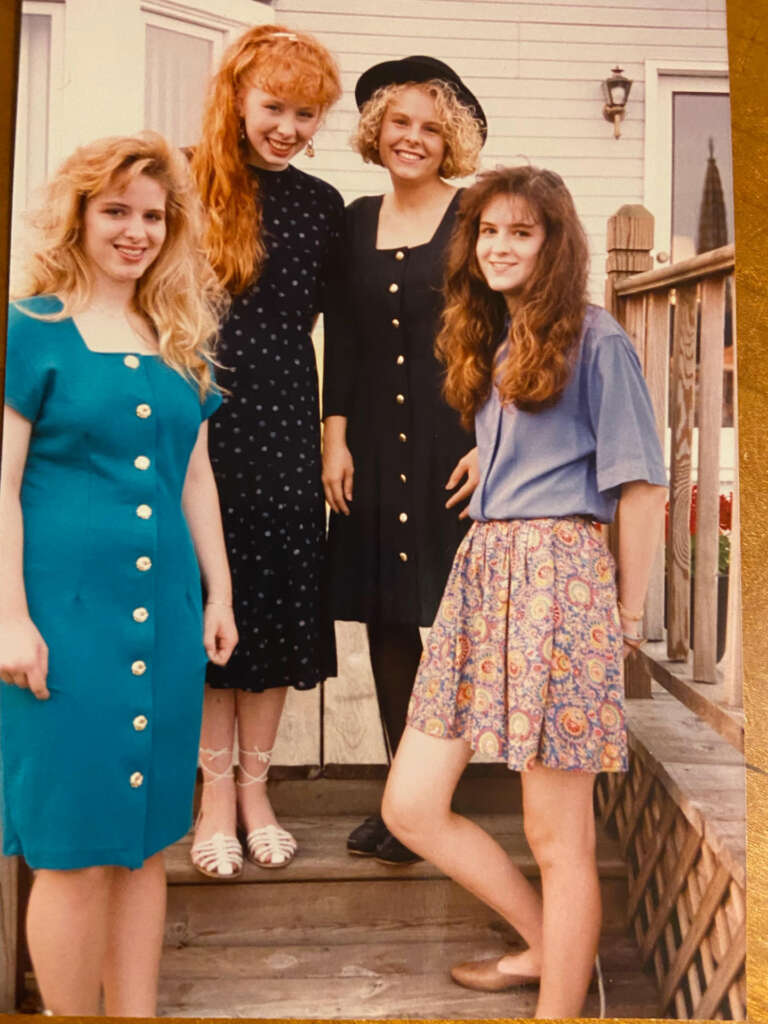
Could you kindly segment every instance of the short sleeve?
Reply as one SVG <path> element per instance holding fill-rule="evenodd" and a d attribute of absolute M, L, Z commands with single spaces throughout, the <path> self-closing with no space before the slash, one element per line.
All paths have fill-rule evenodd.
<path fill-rule="evenodd" d="M 48 384 L 49 371 L 46 365 L 42 335 L 45 324 L 24 312 L 18 304 L 13 303 L 9 306 L 6 357 L 5 384 L 5 400 L 10 407 L 33 423 L 39 416 Z"/>
<path fill-rule="evenodd" d="M 213 368 L 211 368 L 212 382 L 212 386 L 205 398 L 201 402 L 201 422 L 209 418 L 215 412 L 216 412 L 222 403 L 222 395 L 220 390 L 215 381 L 215 376 L 213 372 Z"/>
<path fill-rule="evenodd" d="M 635 480 L 642 480 L 655 485 L 666 486 L 667 481 L 662 450 L 657 434 L 653 409 L 638 357 L 629 339 L 618 329 L 613 333 L 601 337 L 596 344 L 589 372 L 588 391 L 591 420 L 596 439 L 596 462 L 597 488 L 602 493 L 618 488 L 621 484 Z"/>

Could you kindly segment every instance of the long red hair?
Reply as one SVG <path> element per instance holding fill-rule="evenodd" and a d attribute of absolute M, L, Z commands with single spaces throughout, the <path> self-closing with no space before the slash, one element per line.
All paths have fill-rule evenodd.
<path fill-rule="evenodd" d="M 202 137 L 192 156 L 191 167 L 207 216 L 205 243 L 208 257 L 223 285 L 233 294 L 241 292 L 258 277 L 266 252 L 262 236 L 261 206 L 256 179 L 248 172 L 245 143 L 240 138 L 239 94 L 252 85 L 290 102 L 318 105 L 324 111 L 342 95 L 338 68 L 331 54 L 310 35 L 278 25 L 259 25 L 247 31 L 232 44 L 225 53 L 219 70 L 212 80 L 203 117 Z"/>
<path fill-rule="evenodd" d="M 553 172 L 524 165 L 486 173 L 462 194 L 456 223 L 448 249 L 444 285 L 445 304 L 434 352 L 446 368 L 443 390 L 446 401 L 460 412 L 464 426 L 471 427 L 477 410 L 487 398 L 494 380 L 502 403 L 533 412 L 552 405 L 560 398 L 571 372 L 571 351 L 578 342 L 587 305 L 588 245 L 571 196 L 561 178 Z M 475 254 L 480 218 L 490 202 L 499 195 L 520 199 L 545 230 L 545 238 L 509 326 L 507 351 L 502 361 L 493 365 L 508 311 L 503 295 L 488 288 Z"/>

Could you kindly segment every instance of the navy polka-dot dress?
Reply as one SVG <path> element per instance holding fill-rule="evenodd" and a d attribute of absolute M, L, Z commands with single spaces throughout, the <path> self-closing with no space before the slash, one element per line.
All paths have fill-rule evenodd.
<path fill-rule="evenodd" d="M 321 473 L 317 368 L 310 334 L 316 315 L 325 309 L 335 293 L 332 282 L 340 264 L 344 213 L 341 195 L 327 183 L 290 166 L 279 172 L 255 169 L 261 198 L 267 258 L 257 284 L 234 298 L 217 355 L 227 370 L 217 372 L 217 378 L 229 392 L 218 415 L 211 422 L 210 453 L 218 485 L 234 588 L 234 606 L 240 642 L 226 667 L 208 665 L 207 681 L 213 686 L 258 692 L 283 685 L 308 690 L 336 672 L 335 642 L 326 591 L 325 512 Z"/>

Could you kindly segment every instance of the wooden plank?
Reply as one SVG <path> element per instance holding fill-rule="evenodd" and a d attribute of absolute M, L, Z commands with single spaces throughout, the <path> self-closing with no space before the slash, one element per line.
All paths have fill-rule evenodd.
<path fill-rule="evenodd" d="M 667 390 L 669 375 L 669 349 L 670 309 L 668 292 L 653 292 L 648 295 L 646 319 L 646 335 L 644 373 L 654 413 L 657 432 L 663 451 L 665 442 L 667 421 Z M 665 581 L 664 548 L 663 543 L 657 549 L 651 570 L 645 605 L 645 635 L 651 640 L 661 640 L 664 635 L 664 593 Z"/>
<path fill-rule="evenodd" d="M 696 683 L 691 677 L 687 664 L 679 664 L 667 661 L 664 657 L 665 651 L 663 643 L 647 644 L 639 653 L 639 657 L 645 659 L 653 678 L 679 701 L 702 718 L 738 751 L 744 752 L 744 716 L 741 711 L 724 706 L 719 699 L 725 700 L 724 687 Z"/>
<path fill-rule="evenodd" d="M 719 534 L 720 452 L 720 436 L 722 420 L 725 298 L 725 277 L 706 278 L 701 285 L 698 399 L 698 481 L 696 515 L 696 558 L 694 588 L 694 643 L 693 676 L 699 682 L 716 683 L 718 539 Z"/>
<path fill-rule="evenodd" d="M 655 687 L 652 701 L 628 701 L 625 708 L 627 724 L 636 740 L 640 741 L 652 757 L 654 765 L 667 765 L 671 763 L 717 765 L 722 764 L 744 766 L 744 756 L 710 727 L 706 721 L 686 707 L 665 691 Z"/>
<path fill-rule="evenodd" d="M 331 979 L 322 984 L 315 979 L 297 980 L 287 985 L 283 979 L 262 979 L 256 984 L 250 979 L 235 979 L 228 983 L 225 992 L 218 981 L 211 979 L 195 984 L 185 980 L 171 979 L 160 981 L 160 1011 L 166 1016 L 181 1016 L 274 1019 L 413 1019 L 434 1018 L 472 1020 L 531 1019 L 535 1013 L 537 990 L 533 987 L 512 989 L 501 993 L 483 993 L 459 987 L 452 982 L 447 969 L 450 964 L 447 960 L 439 971 L 411 976 L 380 975 L 370 969 Z M 654 1015 L 655 998 L 646 982 L 639 992 L 636 977 L 617 978 L 610 988 L 610 1010 L 623 1018 L 648 1018 Z M 598 995 L 589 993 L 583 1014 L 594 1019 L 599 1015 Z"/>
<path fill-rule="evenodd" d="M 353 856 L 346 851 L 346 836 L 359 820 L 358 815 L 338 815 L 317 814 L 298 817 L 283 816 L 282 823 L 296 836 L 300 851 L 292 863 L 279 871 L 266 871 L 247 862 L 238 885 L 285 884 L 322 880 L 333 881 L 406 882 L 408 886 L 418 879 L 441 879 L 445 877 L 433 864 L 422 862 L 398 869 L 382 864 L 373 858 Z M 538 876 L 538 868 L 526 842 L 521 814 L 471 814 L 471 818 L 496 839 L 523 873 L 530 877 Z M 196 872 L 189 860 L 190 834 L 173 845 L 166 851 L 166 870 L 169 885 L 192 884 L 208 887 L 222 884 Z M 626 879 L 626 867 L 616 842 L 601 831 L 597 843 L 597 856 L 601 874 L 605 877 Z"/>
<path fill-rule="evenodd" d="M 320 766 L 320 687 L 304 692 L 289 687 L 273 751 L 273 767 L 292 766 Z"/>
<path fill-rule="evenodd" d="M 650 922 L 642 943 L 640 953 L 643 963 L 649 959 L 657 942 L 661 936 L 679 895 L 686 882 L 687 875 L 699 851 L 702 839 L 694 830 L 690 828 L 671 875 L 666 879 L 659 903 Z"/>
<path fill-rule="evenodd" d="M 0 962 L 0 1011 L 6 1012 L 14 1010 L 16 1005 L 16 981 L 18 946 L 17 940 L 18 918 L 18 857 L 0 857 L 0 954 L 2 958 Z M 0 825 L 0 839 L 3 833 Z"/>
<path fill-rule="evenodd" d="M 316 1000 L 309 1016 L 314 1019 L 323 1018 L 433 1016 L 436 1004 L 445 1017 L 498 1019 L 534 1011 L 529 1003 L 536 990 L 481 993 L 458 989 L 448 977 L 449 964 L 503 953 L 511 949 L 487 929 L 472 936 L 456 937 L 449 931 L 439 938 L 426 939 L 418 928 L 404 930 L 397 942 L 385 943 L 373 941 L 341 946 L 305 945 L 166 949 L 161 964 L 159 1011 L 164 1015 L 211 1015 L 235 1017 L 240 1011 L 261 1017 L 280 1012 L 279 1016 L 296 1017 L 314 990 Z M 637 950 L 632 941 L 619 935 L 603 939 L 600 950 L 608 1008 L 612 1014 L 633 1018 L 653 1016 L 656 991 L 650 978 L 637 970 Z M 596 993 L 591 993 L 585 1011 L 594 1017 L 598 1012 Z M 418 982 L 423 986 L 422 1004 L 418 1004 Z M 518 1006 L 520 993 L 529 1001 Z M 366 1005 L 360 1006 L 361 991 Z M 458 1015 L 453 1009 L 458 999 Z"/>
<path fill-rule="evenodd" d="M 743 968 L 746 951 L 746 927 L 743 923 L 737 933 L 731 939 L 730 945 L 726 952 L 701 999 L 694 1008 L 694 1017 L 701 1019 L 713 1018 L 714 1013 L 734 979 Z"/>
<path fill-rule="evenodd" d="M 726 868 L 719 865 L 709 884 L 692 923 L 679 947 L 671 964 L 662 989 L 659 1008 L 660 1014 L 664 1014 L 672 999 L 676 990 L 689 967 L 710 924 L 715 911 L 727 890 L 730 879 L 730 875 Z"/>
<path fill-rule="evenodd" d="M 622 324 L 632 343 L 637 353 L 641 367 L 645 362 L 646 340 L 646 323 L 647 295 L 643 294 L 629 296 L 623 305 L 622 316 Z"/>
<path fill-rule="evenodd" d="M 696 344 L 696 285 L 687 284 L 678 288 L 675 310 L 672 367 L 670 390 L 671 457 L 668 564 L 669 568 L 668 625 L 667 649 L 670 660 L 686 660 L 689 652 L 690 576 L 690 537 L 689 528 Z"/>
<path fill-rule="evenodd" d="M 617 290 L 623 297 L 637 292 L 663 288 L 678 287 L 686 283 L 695 282 L 714 274 L 733 272 L 735 245 L 731 243 L 726 246 L 648 271 L 622 281 Z"/>
<path fill-rule="evenodd" d="M 369 656 L 365 626 L 361 623 L 337 622 L 336 627 L 339 675 L 325 683 L 324 734 L 324 759 L 326 764 L 387 764 L 387 758 Z"/>

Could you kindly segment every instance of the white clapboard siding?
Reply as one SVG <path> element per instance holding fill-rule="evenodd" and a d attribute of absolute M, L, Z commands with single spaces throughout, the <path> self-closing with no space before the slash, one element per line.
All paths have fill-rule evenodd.
<path fill-rule="evenodd" d="M 725 0 L 561 0 L 539 3 L 510 0 L 364 0 L 274 0 L 276 21 L 314 34 L 338 57 L 345 94 L 317 136 L 317 159 L 299 158 L 297 164 L 335 184 L 348 202 L 358 195 L 386 191 L 389 177 L 379 168 L 364 164 L 348 145 L 357 115 L 353 97 L 354 85 L 361 72 L 374 63 L 415 53 L 426 53 L 449 62 L 481 100 L 489 120 L 489 134 L 482 161 L 483 168 L 525 162 L 550 167 L 564 177 L 572 192 L 590 241 L 593 260 L 590 281 L 594 300 L 603 301 L 606 221 L 621 204 L 643 202 L 645 114 L 645 61 L 704 65 L 727 60 Z M 614 139 L 611 125 L 603 119 L 601 83 L 617 62 L 634 82 L 620 139 Z"/>

